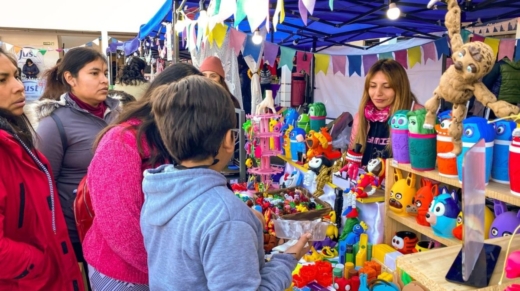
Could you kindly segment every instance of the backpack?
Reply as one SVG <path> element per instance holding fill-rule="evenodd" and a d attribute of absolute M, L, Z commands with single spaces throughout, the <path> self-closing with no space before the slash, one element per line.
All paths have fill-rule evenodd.
<path fill-rule="evenodd" d="M 80 182 L 76 191 L 76 197 L 73 204 L 73 208 L 77 230 L 80 242 L 82 242 L 87 232 L 92 225 L 95 214 L 94 214 L 89 190 L 87 184 L 87 175 L 85 175 Z M 51 116 L 55 122 L 57 126 L 59 132 L 63 150 L 64 155 L 67 148 L 67 139 L 63 125 L 61 121 L 57 115 L 51 113 Z"/>

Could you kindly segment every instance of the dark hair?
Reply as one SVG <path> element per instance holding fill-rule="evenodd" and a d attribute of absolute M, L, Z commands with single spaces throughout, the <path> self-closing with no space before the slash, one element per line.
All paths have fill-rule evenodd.
<path fill-rule="evenodd" d="M 222 76 L 219 76 L 219 83 L 229 94 L 235 108 L 237 109 L 241 109 L 240 103 L 239 102 L 237 98 L 231 93 L 227 84 Z"/>
<path fill-rule="evenodd" d="M 57 62 L 56 60 L 56 65 L 58 65 L 62 60 L 62 58 L 58 58 Z"/>
<path fill-rule="evenodd" d="M 140 82 L 147 82 L 143 75 L 142 71 L 144 71 L 147 65 L 145 61 L 138 57 L 133 56 L 135 57 L 131 57 L 130 61 L 120 70 L 118 78 L 118 83 L 128 85 L 136 85 Z"/>
<path fill-rule="evenodd" d="M 142 140 L 143 134 L 146 138 L 146 141 L 150 150 L 150 158 L 147 162 L 153 166 L 160 162 L 172 161 L 170 156 L 163 143 L 155 122 L 150 102 L 153 91 L 160 86 L 181 80 L 181 79 L 190 75 L 198 75 L 202 76 L 202 73 L 193 66 L 185 63 L 178 63 L 168 67 L 162 72 L 156 76 L 145 93 L 142 98 L 135 102 L 133 102 L 124 107 L 123 111 L 113 123 L 100 132 L 94 143 L 94 150 L 106 132 L 118 125 L 132 119 L 138 119 L 142 121 L 140 125 L 132 127 L 137 131 L 136 137 L 138 141 Z M 144 151 L 140 142 L 138 142 L 138 150 L 142 157 L 144 155 Z"/>
<path fill-rule="evenodd" d="M 33 128 L 25 113 L 20 116 L 15 116 L 9 110 L 0 109 L 0 118 L 4 118 L 12 128 L 14 132 L 30 149 L 34 149 L 34 137 L 36 136 Z M 0 56 L 3 55 L 7 57 L 15 67 L 19 70 L 16 59 L 12 55 L 7 53 L 0 46 Z"/>
<path fill-rule="evenodd" d="M 228 131 L 236 126 L 236 119 L 233 104 L 227 91 L 222 87 L 208 79 L 200 76 L 189 76 L 178 82 L 158 88 L 154 93 L 152 99 L 153 112 L 158 129 L 168 151 L 174 160 L 179 163 L 186 160 L 200 161 L 217 155 L 223 139 Z"/>
<path fill-rule="evenodd" d="M 64 72 L 70 72 L 73 77 L 77 77 L 80 70 L 86 65 L 94 61 L 102 59 L 106 64 L 106 58 L 99 52 L 93 49 L 84 47 L 80 47 L 71 49 L 66 53 L 61 62 L 60 62 L 52 68 L 45 72 L 46 82 L 45 90 L 39 100 L 47 99 L 58 100 L 63 93 L 69 92 L 71 88 L 64 78 Z"/>
<path fill-rule="evenodd" d="M 35 63 L 29 58 L 27 60 L 26 58 L 26 63 L 24 64 L 28 65 L 29 62 L 33 64 Z"/>

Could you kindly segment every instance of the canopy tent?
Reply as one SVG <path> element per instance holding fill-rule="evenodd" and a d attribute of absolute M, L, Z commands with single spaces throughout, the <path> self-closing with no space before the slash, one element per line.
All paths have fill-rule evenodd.
<path fill-rule="evenodd" d="M 432 32 L 445 31 L 444 18 L 447 6 L 443 3 L 438 3 L 435 9 L 427 9 L 427 0 L 392 0 L 401 9 L 401 16 L 396 20 L 389 20 L 386 15 L 388 7 L 388 0 L 349 0 L 343 1 L 333 0 L 333 11 L 329 8 L 330 0 L 316 0 L 314 11 L 312 15 L 308 15 L 307 26 L 303 23 L 298 6 L 300 0 L 285 0 L 284 5 L 286 14 L 284 22 L 278 25 L 276 33 L 271 30 L 266 39 L 279 45 L 295 47 L 301 49 L 307 49 L 313 46 L 320 47 L 328 47 L 336 45 L 350 46 L 346 43 L 358 40 L 385 38 L 393 38 L 401 36 L 410 37 L 438 38 Z M 516 17 L 520 17 L 520 1 L 514 0 L 459 0 L 462 10 L 462 22 L 470 26 L 474 26 Z M 138 33 L 140 39 L 150 36 L 158 36 L 162 38 L 165 31 L 162 22 L 172 22 L 173 0 L 167 0 L 155 15 L 148 23 L 143 25 Z M 185 5 L 191 13 L 197 12 L 201 2 L 207 5 L 210 1 L 186 0 Z M 244 20 L 239 24 L 238 29 L 245 32 L 250 32 L 248 20 Z M 271 17 L 276 7 L 277 0 L 269 0 Z M 233 19 L 229 19 L 228 24 L 233 25 Z M 182 1 L 176 1 L 178 5 Z"/>

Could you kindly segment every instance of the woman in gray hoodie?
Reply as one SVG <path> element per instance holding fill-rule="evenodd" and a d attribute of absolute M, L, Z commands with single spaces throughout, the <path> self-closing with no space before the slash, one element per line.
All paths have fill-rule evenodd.
<path fill-rule="evenodd" d="M 108 89 L 107 68 L 107 62 L 102 54 L 90 48 L 74 48 L 69 51 L 58 65 L 46 72 L 47 80 L 45 91 L 39 101 L 32 106 L 32 113 L 38 121 L 37 130 L 39 136 L 37 147 L 48 159 L 54 173 L 61 203 L 70 236 L 78 261 L 84 262 L 83 255 L 75 224 L 73 205 L 79 183 L 86 174 L 93 155 L 93 143 L 98 133 L 108 125 L 119 113 L 119 101 L 111 98 L 107 98 Z"/>

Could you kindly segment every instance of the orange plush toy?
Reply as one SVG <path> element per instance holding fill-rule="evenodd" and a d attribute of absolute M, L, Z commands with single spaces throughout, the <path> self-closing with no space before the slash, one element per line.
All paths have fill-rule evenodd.
<path fill-rule="evenodd" d="M 307 160 L 311 160 L 313 157 L 322 155 L 332 161 L 341 158 L 341 152 L 337 151 L 332 148 L 332 138 L 328 132 L 327 128 L 323 127 L 320 132 L 310 131 L 306 140 L 306 143 L 308 147 L 307 156 L 306 155 Z"/>

